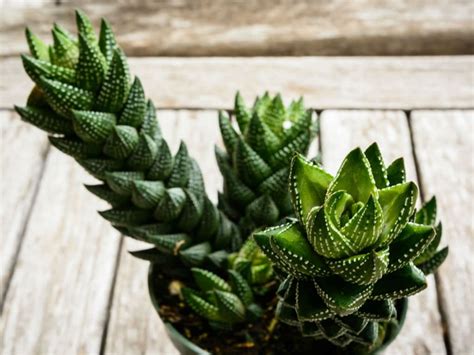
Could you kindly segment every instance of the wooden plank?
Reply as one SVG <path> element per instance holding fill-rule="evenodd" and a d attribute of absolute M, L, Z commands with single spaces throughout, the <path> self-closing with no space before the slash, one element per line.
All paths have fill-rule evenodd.
<path fill-rule="evenodd" d="M 120 241 L 118 233 L 104 220 L 97 215 L 96 209 L 104 209 L 106 206 L 85 190 L 81 184 L 92 180 L 75 161 L 56 150 L 52 150 L 47 159 L 43 178 L 36 201 L 24 238 L 13 277 L 11 281 L 0 323 L 0 349 L 5 354 L 90 354 L 99 353 L 106 319 L 109 300 Z"/>
<path fill-rule="evenodd" d="M 48 149 L 48 144 L 45 135 L 35 128 L 22 123 L 17 115 L 11 111 L 0 111 L 0 125 L 1 129 L 0 172 L 1 177 L 0 192 L 0 214 L 1 218 L 0 233 L 0 304 L 2 304 L 7 290 L 9 279 L 12 273 L 25 228 L 43 171 L 44 163 Z"/>
<path fill-rule="evenodd" d="M 120 258 L 120 263 L 113 300 L 105 353 L 110 355 L 119 353 L 136 354 L 178 354 L 164 331 L 163 325 L 150 302 L 147 285 L 147 275 L 148 263 L 134 258 L 129 254 L 127 250 L 138 250 L 146 245 L 135 241 L 126 239 Z M 184 140 L 190 153 L 198 162 L 203 172 L 207 191 L 212 200 L 217 201 L 217 189 L 221 190 L 222 180 L 214 158 L 214 144 L 221 141 L 220 134 L 218 128 L 216 111 L 182 111 L 158 111 L 158 117 L 164 136 L 166 137 L 172 151 L 177 151 L 180 139 Z"/>
<path fill-rule="evenodd" d="M 12 55 L 25 51 L 22 29 L 27 25 L 42 35 L 49 33 L 50 23 L 60 22 L 70 29 L 74 28 L 74 8 L 82 8 L 98 26 L 100 16 L 109 19 L 117 33 L 117 37 L 128 53 L 138 56 L 211 56 L 301 55 L 400 55 L 465 54 L 474 52 L 473 40 L 474 28 L 472 20 L 473 7 L 471 1 L 465 0 L 405 0 L 382 2 L 374 0 L 350 2 L 342 0 L 328 2 L 307 0 L 296 3 L 289 0 L 280 1 L 266 0 L 236 1 L 216 0 L 212 1 L 172 0 L 154 2 L 150 1 L 121 1 L 103 0 L 99 2 L 89 0 L 61 1 L 61 6 L 56 6 L 52 3 L 39 7 L 19 9 L 17 5 L 4 4 L 1 26 L 0 54 L 5 56 Z"/>
<path fill-rule="evenodd" d="M 321 134 L 323 163 L 330 173 L 336 173 L 345 155 L 356 146 L 360 146 L 364 149 L 376 140 L 379 145 L 387 164 L 402 155 L 405 160 L 408 179 L 416 181 L 417 177 L 411 146 L 409 129 L 405 115 L 400 111 L 323 111 L 321 118 Z M 399 336 L 385 353 L 389 355 L 420 354 L 442 354 L 446 353 L 442 332 L 441 321 L 437 306 L 437 299 L 436 288 L 433 277 L 430 276 L 428 289 L 410 298 L 410 302 L 406 322 Z"/>
<path fill-rule="evenodd" d="M 472 266 L 472 252 L 474 248 L 474 209 L 473 205 L 474 187 L 473 181 L 474 171 L 474 111 L 414 111 L 412 115 L 413 136 L 423 190 L 426 199 L 436 194 L 438 205 L 438 212 L 443 223 L 443 232 L 444 244 L 449 244 L 450 254 L 438 273 L 441 307 L 444 311 L 452 354 L 465 354 L 472 353 L 472 333 L 474 322 L 474 307 L 472 303 L 474 272 Z"/>
<path fill-rule="evenodd" d="M 235 91 L 239 90 L 250 103 L 265 90 L 282 93 L 287 100 L 304 94 L 307 106 L 319 109 L 336 108 L 382 108 L 397 109 L 430 108 L 473 108 L 474 97 L 472 69 L 474 65 L 474 56 L 434 57 L 321 57 L 287 58 L 130 58 L 131 72 L 142 79 L 146 92 L 159 108 L 232 108 Z M 14 103 L 23 104 L 32 85 L 21 67 L 19 57 L 0 60 L 0 108 L 10 107 Z"/>

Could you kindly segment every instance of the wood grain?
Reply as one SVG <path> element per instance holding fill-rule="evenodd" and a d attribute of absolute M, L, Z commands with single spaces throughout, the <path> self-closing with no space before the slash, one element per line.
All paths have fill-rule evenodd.
<path fill-rule="evenodd" d="M 13 277 L 11 281 L 0 323 L 0 351 L 4 354 L 97 354 L 100 350 L 119 245 L 119 237 L 109 224 L 97 215 L 96 210 L 105 208 L 105 204 L 98 202 L 81 184 L 92 180 L 78 165 L 74 160 L 55 150 L 51 150 L 46 162 L 45 171 L 32 214 L 29 220 Z M 22 139 L 21 143 L 27 146 L 28 142 Z M 9 169 L 18 169 L 12 165 Z"/>
<path fill-rule="evenodd" d="M 412 115 L 412 126 L 416 153 L 420 170 L 420 178 L 426 199 L 436 194 L 439 216 L 443 223 L 443 244 L 448 244 L 450 249 L 448 258 L 438 271 L 438 276 L 442 308 L 446 315 L 446 325 L 453 354 L 465 354 L 472 353 L 472 335 L 474 324 L 474 308 L 472 303 L 474 272 L 472 266 L 472 252 L 474 248 L 474 209 L 473 205 L 474 185 L 474 111 L 414 111 Z"/>
<path fill-rule="evenodd" d="M 42 36 L 48 35 L 52 22 L 59 22 L 71 30 L 75 28 L 73 9 L 82 8 L 98 26 L 100 17 L 106 17 L 113 25 L 119 41 L 130 55 L 140 56 L 250 56 L 283 55 L 396 55 L 466 54 L 474 52 L 474 26 L 472 21 L 473 3 L 467 0 L 395 0 L 383 1 L 369 0 L 347 1 L 343 0 L 327 1 L 253 0 L 249 1 L 203 0 L 120 1 L 104 0 L 99 2 L 90 0 L 61 0 L 58 7 L 53 1 L 41 0 L 42 6 L 21 6 L 8 0 L 2 10 L 0 54 L 4 56 L 16 55 L 26 49 L 22 31 L 27 24 Z"/>
<path fill-rule="evenodd" d="M 434 57 L 321 57 L 287 58 L 130 58 L 131 72 L 139 77 L 144 85 L 146 94 L 152 98 L 158 108 L 198 108 L 203 109 L 232 108 L 235 92 L 239 89 L 249 104 L 266 90 L 280 92 L 288 100 L 304 95 L 307 106 L 319 109 L 336 108 L 402 109 L 425 108 L 472 108 L 474 104 L 473 76 L 474 56 Z M 19 58 L 0 59 L 0 108 L 9 108 L 14 104 L 24 104 L 32 84 L 22 69 Z"/>
<path fill-rule="evenodd" d="M 143 249 L 147 245 L 131 240 L 126 239 L 120 258 L 120 263 L 111 311 L 108 335 L 106 341 L 106 354 L 178 354 L 164 331 L 163 325 L 152 305 L 148 295 L 147 278 L 148 263 L 134 258 L 127 251 Z M 190 153 L 198 162 L 204 175 L 207 190 L 211 199 L 217 201 L 217 191 L 223 182 L 214 159 L 214 144 L 221 141 L 218 128 L 216 111 L 168 111 L 158 111 L 158 117 L 164 136 L 166 137 L 172 151 L 177 151 L 180 140 L 184 140 Z"/>
<path fill-rule="evenodd" d="M 343 159 L 348 152 L 359 145 L 363 150 L 376 140 L 387 164 L 400 156 L 404 157 L 408 179 L 416 181 L 417 176 L 411 145 L 409 128 L 405 114 L 400 111 L 324 111 L 321 116 L 321 136 L 323 163 L 330 173 L 335 174 Z M 430 276 L 428 289 L 410 298 L 406 322 L 398 337 L 385 353 L 389 355 L 424 354 L 445 354 L 446 350 L 443 339 L 440 315 L 438 311 L 436 287 L 433 276 Z"/>
<path fill-rule="evenodd" d="M 34 127 L 22 123 L 17 115 L 10 111 L 0 111 L 0 125 L 1 129 L 0 146 L 0 173 L 1 177 L 0 192 L 0 214 L 1 218 L 0 233 L 0 303 L 3 303 L 9 280 L 14 266 L 25 228 L 42 174 L 48 146 L 46 136 Z"/>

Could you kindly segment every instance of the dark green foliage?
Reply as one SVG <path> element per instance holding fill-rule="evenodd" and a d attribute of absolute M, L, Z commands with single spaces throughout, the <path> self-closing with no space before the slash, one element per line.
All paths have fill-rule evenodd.
<path fill-rule="evenodd" d="M 219 207 L 233 220 L 238 222 L 243 236 L 246 237 L 257 228 L 273 225 L 280 219 L 285 217 L 291 213 L 291 206 L 287 186 L 289 163 L 294 152 L 306 153 L 312 138 L 316 132 L 316 126 L 312 120 L 312 112 L 304 108 L 302 99 L 292 102 L 288 107 L 284 106 L 280 96 L 270 97 L 267 93 L 261 97 L 257 98 L 252 108 L 248 110 L 238 92 L 235 99 L 235 117 L 239 126 L 240 133 L 233 127 L 230 117 L 222 112 L 219 115 L 219 124 L 225 147 L 225 152 L 216 146 L 216 155 L 219 167 L 224 179 L 224 190 L 219 199 Z"/>
<path fill-rule="evenodd" d="M 48 46 L 27 29 L 26 34 L 31 56 L 22 56 L 24 68 L 36 85 L 31 94 L 26 107 L 15 107 L 24 120 L 54 135 L 49 137 L 52 145 L 76 159 L 84 168 L 101 181 L 98 185 L 86 186 L 92 193 L 110 203 L 112 208 L 100 214 L 123 233 L 154 245 L 153 249 L 139 255 L 156 255 L 155 259 L 166 254 L 182 261 L 182 266 L 215 265 L 217 255 L 235 251 L 240 247 L 240 238 L 238 230 L 232 222 L 210 202 L 205 192 L 202 175 L 197 164 L 189 155 L 184 142 L 174 157 L 162 137 L 153 103 L 147 100 L 139 79 L 135 78 L 132 83 L 125 54 L 117 45 L 112 31 L 106 21 L 102 21 L 100 33 L 98 38 L 89 20 L 82 12 L 77 11 L 76 16 L 78 32 L 78 39 L 56 24 L 53 29 L 53 46 Z"/>

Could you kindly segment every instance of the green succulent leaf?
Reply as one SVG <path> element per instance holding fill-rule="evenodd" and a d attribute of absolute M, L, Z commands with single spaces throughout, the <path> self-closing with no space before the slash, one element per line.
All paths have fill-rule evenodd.
<path fill-rule="evenodd" d="M 202 291 L 207 292 L 211 291 L 216 290 L 231 292 L 231 286 L 223 279 L 211 272 L 207 270 L 198 268 L 192 268 L 191 270 L 195 281 L 198 286 Z"/>
<path fill-rule="evenodd" d="M 135 181 L 139 181 L 144 179 L 144 174 L 140 172 L 130 171 L 125 171 L 121 172 L 108 172 L 105 174 L 107 183 L 110 188 L 116 193 L 120 195 L 126 196 L 130 196 L 133 190 Z"/>
<path fill-rule="evenodd" d="M 410 296 L 419 292 L 427 287 L 426 279 L 422 271 L 416 267 L 412 262 L 393 272 L 386 275 L 375 284 L 371 298 L 377 300 L 381 300 L 389 298 L 392 299 L 397 299 Z"/>
<path fill-rule="evenodd" d="M 392 186 L 405 183 L 406 181 L 406 172 L 403 158 L 400 158 L 394 161 L 393 161 L 391 165 L 387 168 L 387 175 L 389 182 L 390 186 Z"/>
<path fill-rule="evenodd" d="M 132 126 L 138 128 L 142 125 L 144 121 L 147 108 L 147 104 L 143 88 L 139 78 L 135 77 L 135 79 L 131 87 L 127 100 L 118 120 L 118 124 L 123 125 L 127 125 Z"/>
<path fill-rule="evenodd" d="M 219 313 L 218 307 L 212 304 L 203 298 L 196 292 L 190 288 L 184 287 L 181 291 L 184 301 L 198 314 L 203 317 L 210 320 L 217 321 L 221 321 L 222 319 Z"/>
<path fill-rule="evenodd" d="M 371 294 L 373 289 L 373 285 L 356 285 L 346 282 L 342 278 L 335 276 L 325 278 L 315 279 L 315 286 L 319 295 L 330 309 L 340 315 L 348 315 L 353 313 L 359 309 L 369 297 Z"/>
<path fill-rule="evenodd" d="M 371 195 L 377 198 L 377 190 L 375 181 L 371 169 L 370 163 L 360 148 L 356 148 L 347 155 L 342 164 L 338 172 L 332 181 L 327 191 L 328 197 L 334 192 L 341 190 L 345 191 L 353 197 L 354 201 L 366 203 Z"/>
<path fill-rule="evenodd" d="M 329 270 L 324 261 L 319 255 L 314 252 L 304 235 L 304 231 L 300 227 L 298 222 L 295 221 L 290 223 L 284 228 L 281 229 L 270 238 L 270 244 L 274 252 L 278 254 L 280 258 L 287 266 L 291 265 L 291 268 L 296 271 L 295 276 L 302 274 L 310 276 L 326 276 L 330 274 Z"/>
<path fill-rule="evenodd" d="M 371 170 L 378 189 L 382 189 L 389 186 L 389 182 L 387 172 L 382 155 L 378 146 L 377 143 L 374 143 L 365 150 L 364 154 L 369 162 L 370 164 Z"/>
<path fill-rule="evenodd" d="M 211 245 L 207 241 L 202 243 L 193 245 L 188 248 L 179 250 L 179 255 L 184 264 L 188 266 L 199 266 L 203 264 L 209 254 L 211 253 L 212 249 Z"/>
<path fill-rule="evenodd" d="M 421 254 L 429 245 L 432 241 L 435 235 L 435 231 L 432 226 L 412 223 L 409 222 L 406 226 L 393 242 L 390 246 L 390 262 L 388 271 L 391 272 L 401 268 Z"/>
<path fill-rule="evenodd" d="M 116 125 L 111 134 L 107 139 L 104 146 L 103 150 L 106 155 L 115 159 L 125 159 L 133 153 L 139 142 L 138 134 L 136 129 L 130 126 Z"/>
<path fill-rule="evenodd" d="M 380 190 L 379 191 L 379 202 L 382 208 L 384 221 L 380 238 L 380 245 L 389 245 L 403 229 L 408 222 L 414 211 L 418 192 L 418 189 L 413 182 L 409 182 L 396 185 Z"/>
<path fill-rule="evenodd" d="M 47 109 L 39 108 L 29 106 L 23 107 L 15 106 L 15 110 L 21 117 L 24 121 L 30 123 L 43 130 L 49 133 L 58 134 L 71 134 L 73 131 L 73 127 L 70 121 L 66 120 L 58 115 L 52 111 Z"/>
<path fill-rule="evenodd" d="M 367 300 L 361 308 L 354 314 L 358 316 L 369 320 L 376 321 L 387 321 L 391 319 L 396 312 L 394 305 L 392 300 L 388 299 L 383 299 L 381 300 Z"/>
<path fill-rule="evenodd" d="M 84 111 L 73 111 L 72 119 L 75 133 L 83 140 L 86 142 L 99 144 L 104 143 L 109 136 L 113 132 L 116 122 L 116 118 L 114 114 L 104 112 Z"/>
<path fill-rule="evenodd" d="M 318 294 L 312 280 L 300 280 L 296 281 L 297 288 L 296 297 L 296 310 L 299 321 L 318 321 L 326 319 L 333 316 L 335 314 L 325 303 Z"/>
<path fill-rule="evenodd" d="M 25 34 L 27 41 L 28 46 L 31 54 L 35 59 L 37 59 L 45 61 L 49 61 L 50 59 L 48 46 L 38 37 L 34 34 L 33 34 L 29 28 L 25 28 Z"/>
<path fill-rule="evenodd" d="M 389 263 L 389 249 L 386 248 L 379 251 L 372 250 L 371 252 L 357 255 L 343 259 L 331 260 L 327 260 L 327 263 L 332 270 L 346 281 L 359 285 L 369 285 L 374 283 L 382 277 L 387 271 Z"/>
<path fill-rule="evenodd" d="M 290 191 L 293 204 L 296 213 L 301 222 L 305 223 L 308 215 L 312 208 L 316 206 L 321 206 L 324 202 L 327 189 L 333 177 L 322 169 L 318 165 L 307 160 L 302 155 L 295 155 L 291 163 L 290 174 Z"/>
<path fill-rule="evenodd" d="M 229 270 L 230 284 L 232 289 L 246 307 L 254 302 L 253 293 L 249 284 L 237 271 L 233 270 Z"/>
<path fill-rule="evenodd" d="M 217 307 L 221 318 L 225 321 L 231 323 L 240 322 L 245 320 L 246 314 L 245 306 L 239 298 L 235 294 L 228 292 L 218 290 L 214 290 L 214 293 Z"/>
<path fill-rule="evenodd" d="M 447 246 L 434 254 L 431 258 L 424 262 L 418 265 L 417 266 L 426 275 L 430 274 L 437 270 L 438 268 L 444 261 L 448 255 L 449 249 Z"/>

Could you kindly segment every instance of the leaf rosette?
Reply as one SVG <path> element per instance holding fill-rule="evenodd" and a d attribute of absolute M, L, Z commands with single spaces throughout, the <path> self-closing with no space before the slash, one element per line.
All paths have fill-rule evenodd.
<path fill-rule="evenodd" d="M 346 156 L 336 176 L 332 176 L 317 164 L 297 154 L 292 160 L 290 172 L 290 193 L 296 217 L 283 224 L 255 234 L 255 240 L 276 267 L 286 275 L 278 292 L 280 299 L 277 312 L 282 321 L 300 327 L 304 335 L 326 338 L 340 346 L 345 346 L 353 341 L 371 346 L 382 336 L 378 321 L 388 321 L 396 318 L 394 301 L 419 292 L 427 286 L 424 271 L 429 272 L 441 264 L 447 254 L 447 249 L 436 252 L 441 236 L 441 226 L 435 227 L 436 213 L 436 201 L 432 200 L 416 214 L 415 209 L 418 193 L 415 183 L 406 181 L 403 159 L 398 159 L 386 168 L 378 146 L 374 143 L 364 152 L 358 147 Z"/>

